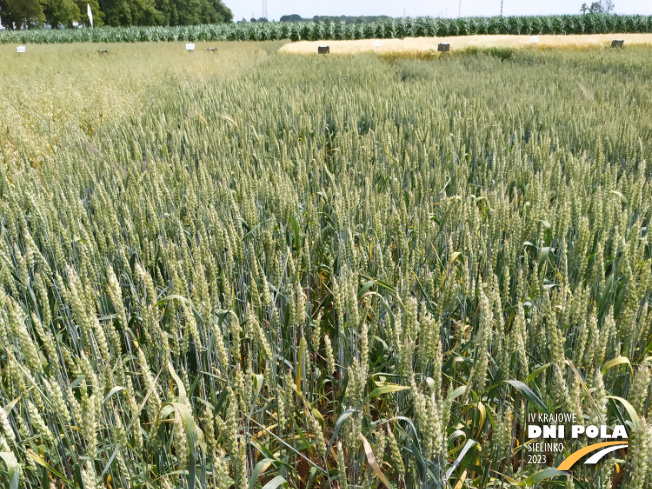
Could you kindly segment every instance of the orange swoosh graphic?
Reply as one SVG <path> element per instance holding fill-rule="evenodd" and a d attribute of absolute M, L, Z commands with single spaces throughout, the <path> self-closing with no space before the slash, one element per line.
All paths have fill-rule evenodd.
<path fill-rule="evenodd" d="M 583 448 L 575 452 L 565 459 L 557 468 L 557 470 L 566 471 L 570 470 L 575 463 L 584 456 L 588 454 L 601 448 L 616 445 L 620 445 L 627 444 L 627 442 L 619 441 L 613 442 L 604 442 L 590 445 Z"/>

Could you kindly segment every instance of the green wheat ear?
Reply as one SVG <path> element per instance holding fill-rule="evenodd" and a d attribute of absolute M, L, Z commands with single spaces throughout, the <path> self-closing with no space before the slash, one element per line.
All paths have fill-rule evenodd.
<path fill-rule="evenodd" d="M 652 219 L 651 103 L 646 91 L 652 71 L 650 48 L 452 52 L 452 56 L 297 56 L 278 52 L 285 39 L 298 38 L 433 36 L 502 32 L 551 32 L 583 22 L 585 30 L 648 29 L 650 19 L 629 17 L 589 15 L 581 17 L 379 20 L 366 24 L 318 23 L 94 29 L 93 38 L 210 39 L 264 37 L 268 41 L 221 43 L 218 51 L 183 56 L 175 43 L 111 44 L 109 56 L 82 56 L 89 44 L 55 44 L 85 39 L 86 30 L 0 32 L 0 44 L 22 38 L 43 41 L 21 57 L 0 55 L 0 175 L 0 487 L 64 489 L 106 487 L 232 488 L 325 487 L 488 488 L 507 484 L 538 487 L 560 482 L 570 487 L 648 487 L 650 478 L 651 413 L 652 259 L 649 230 Z M 545 470 L 562 462 L 566 452 L 548 453 L 545 465 L 528 457 L 527 425 L 537 414 L 574 414 L 581 423 L 626 427 L 630 450 L 564 476 Z M 563 450 L 573 453 L 588 441 L 567 439 Z"/>

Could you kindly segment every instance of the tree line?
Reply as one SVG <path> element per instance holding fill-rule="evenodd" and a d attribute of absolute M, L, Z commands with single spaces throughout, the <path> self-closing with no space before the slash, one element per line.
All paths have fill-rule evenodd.
<path fill-rule="evenodd" d="M 583 14 L 591 14 L 600 13 L 609 14 L 613 12 L 615 8 L 615 6 L 612 0 L 602 0 L 598 2 L 592 2 L 590 5 L 584 2 L 581 6 L 580 11 Z"/>
<path fill-rule="evenodd" d="M 88 26 L 90 22 L 87 13 L 87 4 L 91 8 L 94 26 L 107 25 L 111 26 L 178 25 L 189 25 L 227 23 L 233 20 L 233 12 L 220 0 L 0 0 L 0 21 L 4 27 L 11 30 L 37 28 L 47 24 L 53 28 L 70 27 L 78 25 Z"/>
<path fill-rule="evenodd" d="M 297 14 L 293 14 L 291 15 L 285 15 L 280 18 L 280 22 L 297 22 L 308 21 L 324 23 L 333 22 L 338 23 L 343 22 L 346 24 L 360 24 L 389 20 L 391 17 L 382 15 L 378 16 L 321 16 L 317 15 L 312 18 L 303 18 Z"/>

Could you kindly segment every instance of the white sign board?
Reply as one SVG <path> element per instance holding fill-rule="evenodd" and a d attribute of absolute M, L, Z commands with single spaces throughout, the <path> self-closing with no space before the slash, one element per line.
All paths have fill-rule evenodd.
<path fill-rule="evenodd" d="M 26 47 L 24 46 L 18 46 L 17 49 L 17 53 L 25 53 L 26 51 Z"/>
<path fill-rule="evenodd" d="M 193 43 L 186 43 L 186 50 L 189 51 L 194 51 L 195 49 L 195 44 Z"/>
<path fill-rule="evenodd" d="M 539 41 L 539 36 L 532 36 L 531 38 L 531 42 L 534 43 L 538 43 Z"/>
<path fill-rule="evenodd" d="M 381 47 L 382 45 L 382 41 L 378 40 L 376 40 L 373 42 L 373 46 L 376 47 Z"/>

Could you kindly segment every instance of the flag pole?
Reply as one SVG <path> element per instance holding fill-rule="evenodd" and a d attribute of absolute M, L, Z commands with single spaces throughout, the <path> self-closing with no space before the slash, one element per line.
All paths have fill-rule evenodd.
<path fill-rule="evenodd" d="M 91 28 L 92 30 L 93 28 L 93 17 L 91 8 L 89 3 L 87 3 L 87 13 L 89 20 Z"/>

